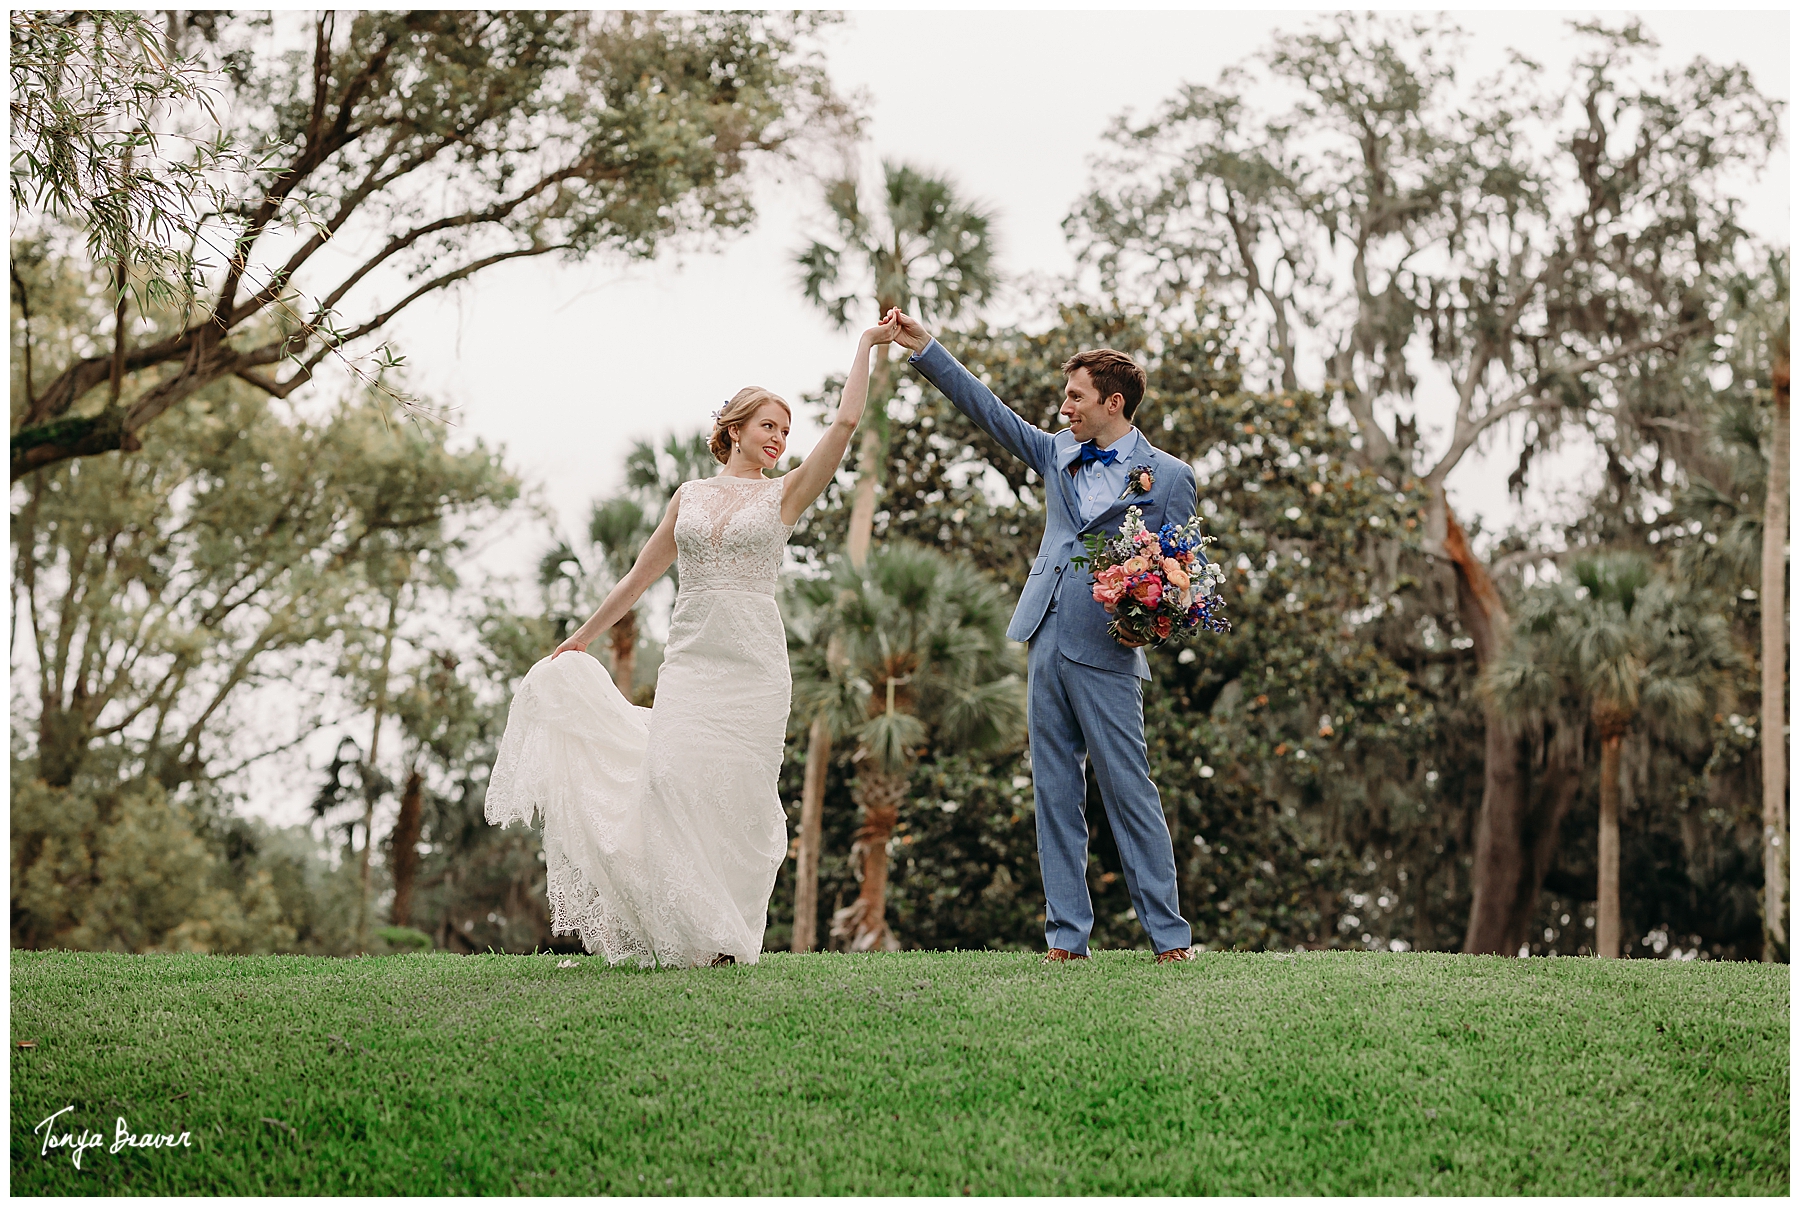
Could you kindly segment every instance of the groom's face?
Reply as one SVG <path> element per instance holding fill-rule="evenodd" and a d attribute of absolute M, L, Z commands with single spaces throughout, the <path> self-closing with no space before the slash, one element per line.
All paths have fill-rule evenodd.
<path fill-rule="evenodd" d="M 1080 367 L 1069 374 L 1066 380 L 1064 400 L 1060 413 L 1077 440 L 1084 442 L 1106 434 L 1115 426 L 1124 402 L 1122 395 L 1116 394 L 1103 401 L 1088 368 Z"/>

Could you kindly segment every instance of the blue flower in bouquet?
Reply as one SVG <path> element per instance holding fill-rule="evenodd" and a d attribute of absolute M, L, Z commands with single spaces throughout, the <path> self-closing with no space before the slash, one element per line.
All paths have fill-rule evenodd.
<path fill-rule="evenodd" d="M 1183 529 L 1172 523 L 1167 523 L 1159 530 L 1158 537 L 1163 554 L 1167 557 L 1177 557 L 1190 551 L 1194 546 L 1194 542 L 1183 538 Z"/>

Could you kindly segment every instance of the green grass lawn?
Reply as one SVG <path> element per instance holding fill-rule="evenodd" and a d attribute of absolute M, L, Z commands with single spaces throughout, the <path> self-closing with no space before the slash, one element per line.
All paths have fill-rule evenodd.
<path fill-rule="evenodd" d="M 1785 1194 L 1789 1191 L 1788 972 L 1786 966 L 1401 954 L 1208 954 L 1187 965 L 1154 966 L 1146 952 L 1101 953 L 1086 965 L 1047 966 L 1022 954 L 768 955 L 759 966 L 657 973 L 543 956 L 429 954 L 346 960 L 12 953 L 12 1193 L 295 1194 L 369 1193 L 652 1194 Z M 42 1154 L 38 1121 L 71 1104 L 55 1130 L 104 1134 L 75 1169 L 68 1149 Z M 187 1148 L 110 1151 L 121 1114 L 132 1133 L 191 1133 Z"/>

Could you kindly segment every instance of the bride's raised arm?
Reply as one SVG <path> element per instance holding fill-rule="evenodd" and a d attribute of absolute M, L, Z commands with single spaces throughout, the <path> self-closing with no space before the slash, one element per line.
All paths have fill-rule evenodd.
<path fill-rule="evenodd" d="M 783 478 L 781 516 L 783 523 L 791 525 L 822 492 L 837 470 L 864 412 L 867 400 L 871 349 L 893 341 L 899 329 L 897 311 L 889 311 L 882 324 L 863 331 L 836 413 L 822 438 L 802 463 Z"/>
<path fill-rule="evenodd" d="M 680 493 L 678 489 L 653 533 L 640 552 L 632 568 L 615 586 L 594 614 L 552 652 L 552 659 L 563 653 L 584 651 L 593 640 L 613 626 L 637 601 L 644 591 L 666 572 L 678 554 L 673 533 L 678 513 Z"/>

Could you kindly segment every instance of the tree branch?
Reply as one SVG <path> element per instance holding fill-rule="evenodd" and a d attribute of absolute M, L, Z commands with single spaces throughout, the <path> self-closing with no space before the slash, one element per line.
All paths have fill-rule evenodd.
<path fill-rule="evenodd" d="M 426 237 L 443 231 L 502 221 L 521 206 L 557 184 L 582 175 L 585 164 L 579 161 L 563 169 L 545 176 L 530 188 L 512 198 L 499 202 L 480 213 L 470 212 L 449 216 L 413 229 L 392 239 L 380 252 L 360 266 L 335 289 L 320 302 L 313 320 L 315 324 L 367 275 L 389 259 Z"/>
<path fill-rule="evenodd" d="M 1670 329 L 1653 338 L 1634 341 L 1605 354 L 1555 366 L 1539 374 L 1533 381 L 1519 387 L 1505 398 L 1489 407 L 1480 417 L 1465 424 L 1459 419 L 1457 432 L 1449 449 L 1423 480 L 1430 485 L 1440 485 L 1483 431 L 1529 405 L 1540 394 L 1544 380 L 1564 376 L 1579 376 L 1662 346 L 1708 326 L 1707 320 L 1695 320 Z"/>
<path fill-rule="evenodd" d="M 33 345 L 30 307 L 27 289 L 15 262 L 9 262 L 12 284 L 20 306 L 23 318 L 23 374 L 28 414 L 35 406 L 33 390 L 32 349 Z"/>
<path fill-rule="evenodd" d="M 391 158 L 401 133 L 397 130 L 391 134 L 388 145 L 374 159 L 362 184 L 342 201 L 332 218 L 295 252 L 283 266 L 270 275 L 268 282 L 240 306 L 234 304 L 233 314 L 239 322 L 259 312 L 275 299 L 312 255 L 338 232 L 362 203 L 392 180 L 426 163 L 443 148 L 439 143 L 428 156 L 415 156 L 395 173 L 383 176 L 380 168 Z"/>
<path fill-rule="evenodd" d="M 492 265 L 515 259 L 531 257 L 569 248 L 567 243 L 535 245 L 494 254 L 472 262 L 460 268 L 434 278 L 419 287 L 393 306 L 343 335 L 336 343 L 340 346 L 380 328 L 410 304 L 429 293 L 454 283 Z M 308 368 L 317 364 L 328 349 L 322 349 L 308 361 Z"/>
<path fill-rule="evenodd" d="M 392 37 L 384 33 L 382 43 L 371 53 L 362 70 L 347 84 L 338 114 L 329 131 L 315 139 L 309 124 L 309 135 L 296 162 L 278 176 L 264 196 L 253 216 L 234 242 L 225 277 L 214 306 L 214 324 L 222 334 L 238 322 L 233 303 L 242 279 L 248 269 L 251 250 L 296 187 L 349 141 L 351 109 L 382 69 L 396 47 Z M 329 45 L 321 18 L 319 38 L 327 40 L 315 43 L 315 116 L 320 112 L 324 93 L 320 83 L 320 72 L 329 73 Z M 422 15 L 414 12 L 405 19 L 409 28 L 417 24 Z M 322 52 L 326 61 L 321 69 L 318 55 Z"/>

